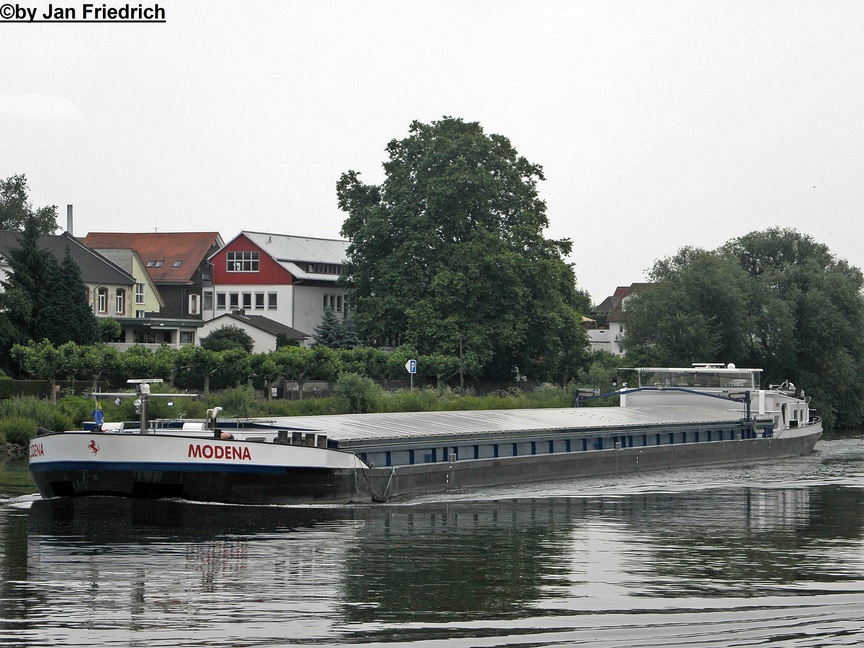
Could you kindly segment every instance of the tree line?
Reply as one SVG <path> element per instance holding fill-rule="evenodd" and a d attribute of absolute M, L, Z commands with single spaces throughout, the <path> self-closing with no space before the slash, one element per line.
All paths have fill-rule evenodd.
<path fill-rule="evenodd" d="M 831 254 L 830 250 L 810 237 L 790 229 L 774 228 L 735 238 L 713 252 L 689 247 L 655 263 L 649 277 L 651 284 L 627 303 L 626 355 L 630 366 L 686 366 L 695 361 L 720 361 L 764 369 L 763 381 L 776 384 L 789 379 L 811 396 L 827 427 L 861 427 L 864 416 L 864 307 L 862 271 Z"/>
<path fill-rule="evenodd" d="M 272 388 L 284 380 L 297 383 L 302 398 L 303 386 L 311 380 L 334 382 L 342 375 L 355 374 L 370 378 L 384 385 L 408 379 L 405 364 L 410 359 L 417 360 L 417 377 L 443 386 L 459 372 L 459 358 L 439 355 L 419 355 L 411 348 L 403 347 L 390 351 L 369 347 L 357 347 L 350 349 L 334 349 L 321 345 L 310 348 L 286 346 L 264 353 L 251 353 L 239 346 L 218 350 L 193 345 L 175 348 L 164 345 L 153 352 L 142 346 L 134 346 L 123 352 L 105 343 L 86 345 L 69 342 L 56 346 L 48 340 L 12 346 L 11 358 L 18 368 L 17 374 L 54 383 L 61 380 L 89 382 L 94 390 L 100 380 L 118 387 L 135 378 L 159 378 L 180 389 L 198 390 L 207 394 L 212 390 L 252 385 L 269 396 Z"/>

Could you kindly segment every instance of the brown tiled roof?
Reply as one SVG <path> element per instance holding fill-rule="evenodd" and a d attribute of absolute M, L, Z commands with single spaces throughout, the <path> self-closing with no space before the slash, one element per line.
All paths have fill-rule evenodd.
<path fill-rule="evenodd" d="M 221 247 L 222 241 L 218 232 L 131 233 L 91 232 L 81 240 L 92 248 L 131 248 L 137 252 L 154 282 L 159 283 L 180 283 L 189 282 L 201 263 L 215 247 Z"/>

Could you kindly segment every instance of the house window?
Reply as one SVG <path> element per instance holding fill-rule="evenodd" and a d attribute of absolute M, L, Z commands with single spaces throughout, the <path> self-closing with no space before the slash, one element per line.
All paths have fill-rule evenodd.
<path fill-rule="evenodd" d="M 135 313 L 135 317 L 137 318 L 141 318 L 141 319 L 145 318 L 145 310 L 136 310 Z"/>
<path fill-rule="evenodd" d="M 314 274 L 340 275 L 342 271 L 342 266 L 337 264 L 309 263 L 307 263 L 307 272 Z"/>
<path fill-rule="evenodd" d="M 234 310 L 239 309 L 239 293 L 233 292 L 229 294 L 229 309 Z"/>
<path fill-rule="evenodd" d="M 271 292 L 267 294 L 268 300 L 268 310 L 277 310 L 277 293 Z"/>
<path fill-rule="evenodd" d="M 140 305 L 145 303 L 145 284 L 141 283 L 135 283 L 135 303 Z"/>
<path fill-rule="evenodd" d="M 256 292 L 255 295 L 255 310 L 263 310 L 265 307 L 265 294 L 262 292 Z"/>
<path fill-rule="evenodd" d="M 200 308 L 201 304 L 200 295 L 195 294 L 191 294 L 189 297 L 189 315 L 199 315 L 201 311 Z"/>
<path fill-rule="evenodd" d="M 97 312 L 101 314 L 107 314 L 108 310 L 108 292 L 107 288 L 99 288 L 97 291 Z"/>
<path fill-rule="evenodd" d="M 116 289 L 115 310 L 116 314 L 121 316 L 125 314 L 125 289 Z"/>
<path fill-rule="evenodd" d="M 195 331 L 182 331 L 182 329 L 179 333 L 179 343 L 182 345 L 189 345 L 195 343 Z"/>
<path fill-rule="evenodd" d="M 226 293 L 222 292 L 216 292 L 216 308 L 219 310 L 225 310 L 226 306 Z"/>
<path fill-rule="evenodd" d="M 252 293 L 242 293 L 242 299 L 243 309 L 247 309 L 251 310 L 252 306 Z"/>
<path fill-rule="evenodd" d="M 256 251 L 230 251 L 226 253 L 226 272 L 259 272 L 259 253 Z"/>
<path fill-rule="evenodd" d="M 213 292 L 210 290 L 204 290 L 202 297 L 202 310 L 205 312 L 213 310 Z"/>
<path fill-rule="evenodd" d="M 328 309 L 336 313 L 343 313 L 343 295 L 337 294 L 323 294 L 323 307 L 326 311 Z"/>

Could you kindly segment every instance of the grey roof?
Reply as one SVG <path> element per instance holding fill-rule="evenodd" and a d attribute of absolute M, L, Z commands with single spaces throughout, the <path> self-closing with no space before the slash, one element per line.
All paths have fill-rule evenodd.
<path fill-rule="evenodd" d="M 129 273 L 133 273 L 133 260 L 135 253 L 131 248 L 94 248 L 94 250 L 120 267 Z"/>
<path fill-rule="evenodd" d="M 242 231 L 241 235 L 245 236 L 272 257 L 294 276 L 300 279 L 322 279 L 335 280 L 340 275 L 331 273 L 325 274 L 308 272 L 300 263 L 316 263 L 334 265 L 343 265 L 347 259 L 347 253 L 348 241 L 339 239 L 327 239 L 258 232 Z"/>
<path fill-rule="evenodd" d="M 640 426 L 738 421 L 743 417 L 740 411 L 707 406 L 650 406 L 646 407 L 597 407 L 554 409 L 457 411 L 286 417 L 269 421 L 279 427 L 318 431 L 327 434 L 329 438 L 346 445 L 402 440 L 417 441 L 424 438 L 487 435 L 554 430 L 588 431 L 627 426 Z"/>
<path fill-rule="evenodd" d="M 215 321 L 226 318 L 241 322 L 275 336 L 281 334 L 285 334 L 289 339 L 302 340 L 309 337 L 307 334 L 279 322 L 260 315 L 249 315 L 242 311 L 233 311 L 235 312 L 223 314 L 211 321 Z"/>
<path fill-rule="evenodd" d="M 67 233 L 57 235 L 39 235 L 39 248 L 51 251 L 58 261 L 62 261 L 67 247 L 80 269 L 83 282 L 122 285 L 134 284 L 135 280 L 132 274 Z M 0 254 L 7 258 L 11 250 L 20 247 L 19 239 L 20 233 L 12 231 L 0 231 Z"/>

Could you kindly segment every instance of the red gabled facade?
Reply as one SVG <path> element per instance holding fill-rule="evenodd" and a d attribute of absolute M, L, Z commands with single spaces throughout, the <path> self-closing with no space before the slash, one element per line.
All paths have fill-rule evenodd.
<path fill-rule="evenodd" d="M 211 259 L 213 270 L 213 283 L 217 285 L 294 285 L 294 276 L 274 260 L 269 253 L 263 250 L 244 235 L 240 234 L 214 255 Z M 259 252 L 259 272 L 227 272 L 227 252 Z"/>

